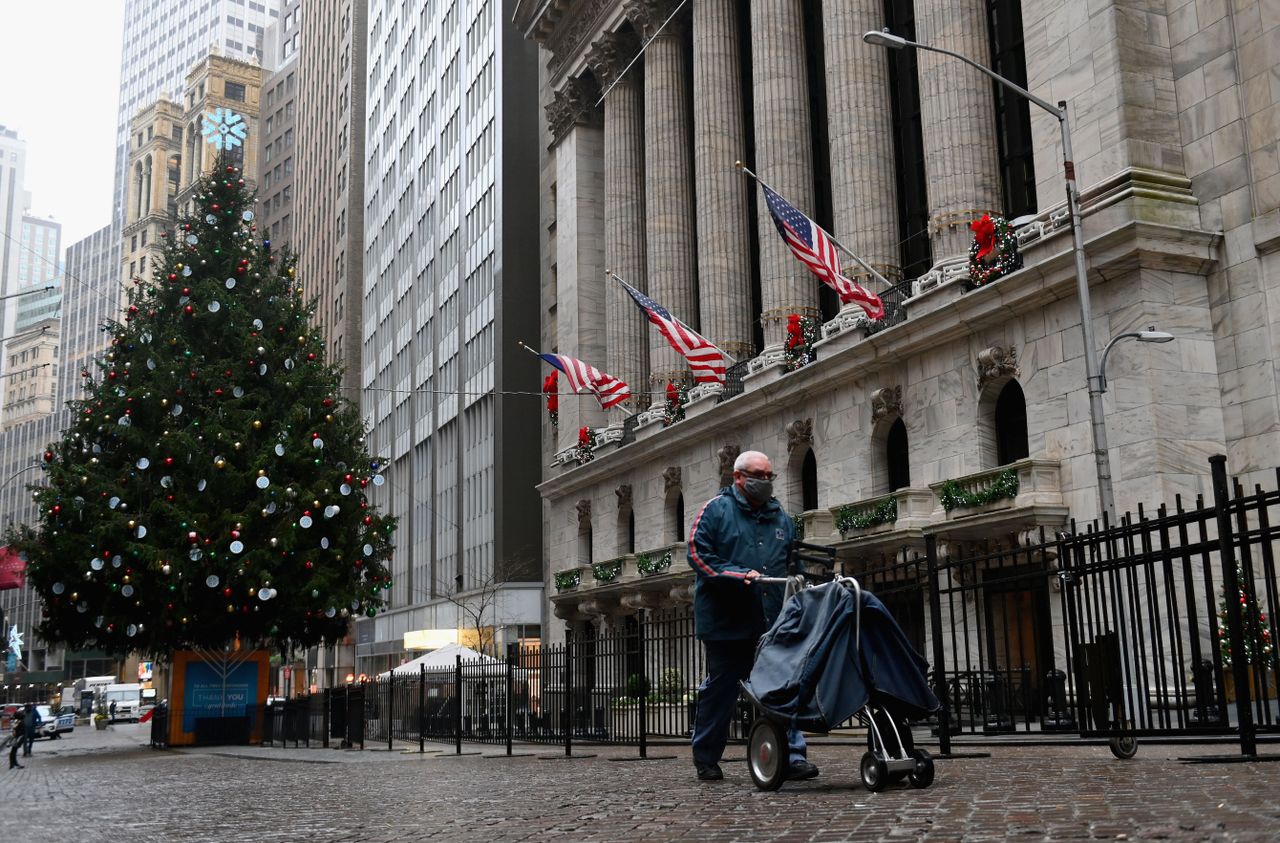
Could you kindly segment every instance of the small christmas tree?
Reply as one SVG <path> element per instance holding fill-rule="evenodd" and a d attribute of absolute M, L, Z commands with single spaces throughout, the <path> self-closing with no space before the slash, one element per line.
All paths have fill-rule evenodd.
<path fill-rule="evenodd" d="M 1266 614 L 1260 610 L 1256 598 L 1251 595 L 1243 567 L 1237 564 L 1237 578 L 1240 600 L 1244 642 L 1244 655 L 1246 664 L 1263 666 L 1266 670 L 1272 667 L 1274 649 Z M 1224 669 L 1232 666 L 1232 655 L 1227 625 L 1227 599 L 1224 593 L 1220 600 L 1218 615 L 1220 621 L 1218 629 L 1220 652 Z"/>
<path fill-rule="evenodd" d="M 28 579 L 44 603 L 41 637 L 73 647 L 160 655 L 183 648 L 223 648 L 234 642 L 284 648 L 336 641 L 346 633 L 352 613 L 375 614 L 390 583 L 385 562 L 391 554 L 393 522 L 368 505 L 368 485 L 382 485 L 381 462 L 368 456 L 359 409 L 339 393 L 340 370 L 325 363 L 322 336 L 309 324 L 314 310 L 294 281 L 294 259 L 255 239 L 251 198 L 236 168 L 222 164 L 195 189 L 196 216 L 178 223 L 154 277 L 130 289 L 125 320 L 104 325 L 112 340 L 96 376 L 85 372 L 87 397 L 71 403 L 75 421 L 44 454 L 47 485 L 37 490 L 39 526 L 12 530 L 9 539 L 29 558 Z"/>

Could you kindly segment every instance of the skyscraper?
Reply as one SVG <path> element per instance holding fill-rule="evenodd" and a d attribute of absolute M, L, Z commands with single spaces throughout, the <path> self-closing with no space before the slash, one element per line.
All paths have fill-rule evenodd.
<path fill-rule="evenodd" d="M 461 630 L 485 643 L 489 632 L 496 647 L 539 632 L 541 511 L 537 495 L 539 424 L 530 398 L 497 394 L 495 390 L 535 390 L 538 385 L 537 360 L 515 344 L 538 336 L 537 205 L 537 68 L 534 48 L 509 24 L 513 0 L 411 1 L 370 10 L 364 195 L 365 231 L 362 372 L 365 414 L 372 426 L 371 450 L 393 461 L 379 503 L 399 517 L 390 612 L 357 623 L 357 668 L 367 673 L 398 662 L 408 632 Z M 488 594 L 495 598 L 487 617 L 467 617 Z"/>
<path fill-rule="evenodd" d="M 181 0 L 126 0 L 117 125 L 117 156 L 114 207 L 117 224 L 123 227 L 129 123 L 140 110 L 163 97 L 177 99 L 183 94 L 187 74 L 198 61 L 210 53 L 260 64 L 265 27 L 279 16 L 279 0 L 207 0 L 199 5 Z"/>
<path fill-rule="evenodd" d="M 257 141 L 260 150 L 257 182 L 259 190 L 258 224 L 264 238 L 270 239 L 275 248 L 294 245 L 293 231 L 297 218 L 294 200 L 299 74 L 299 49 L 301 38 L 302 0 L 284 0 L 281 19 L 268 27 L 264 55 L 264 68 L 269 74 L 263 84 L 260 131 Z"/>
<path fill-rule="evenodd" d="M 17 292 L 20 266 L 24 253 L 22 246 L 22 225 L 25 212 L 30 202 L 30 197 L 24 186 L 26 158 L 26 144 L 15 130 L 0 124 L 0 295 L 8 295 Z M 0 336 L 11 335 L 15 309 L 11 303 L 0 299 Z M 8 370 L 0 359 L 0 375 Z"/>

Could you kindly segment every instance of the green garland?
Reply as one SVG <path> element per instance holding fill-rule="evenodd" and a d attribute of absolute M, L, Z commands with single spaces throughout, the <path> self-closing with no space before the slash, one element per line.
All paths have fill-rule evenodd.
<path fill-rule="evenodd" d="M 948 512 L 961 507 L 977 507 L 1002 499 L 1015 497 L 1019 489 L 1017 472 L 1011 468 L 1001 472 L 991 486 L 975 494 L 967 492 L 955 480 L 949 480 L 943 483 L 938 492 L 938 496 L 944 508 Z"/>
<path fill-rule="evenodd" d="M 622 568 L 622 559 L 614 559 L 598 563 L 593 563 L 591 567 L 593 578 L 598 582 L 611 582 L 617 579 L 621 572 Z"/>
<path fill-rule="evenodd" d="M 685 419 L 686 413 L 685 408 L 688 402 L 689 387 L 685 383 L 676 384 L 669 381 L 666 388 L 666 399 L 663 410 L 663 426 L 667 427 Z"/>
<path fill-rule="evenodd" d="M 582 572 L 579 568 L 555 573 L 554 578 L 556 587 L 558 591 L 562 591 L 575 588 L 580 584 Z"/>
<path fill-rule="evenodd" d="M 648 576 L 662 572 L 670 568 L 672 561 L 672 552 L 668 550 L 663 553 L 661 557 L 655 559 L 650 553 L 642 553 L 637 555 L 636 560 L 636 567 L 640 574 Z"/>
<path fill-rule="evenodd" d="M 836 527 L 842 535 L 852 531 L 868 529 L 886 523 L 896 521 L 898 514 L 897 498 L 891 495 L 883 500 L 871 510 L 857 512 L 849 505 L 841 506 L 837 513 L 836 520 Z"/>
<path fill-rule="evenodd" d="M 794 322 L 789 316 L 788 337 L 784 344 L 784 370 L 790 373 L 814 361 L 815 357 L 814 347 L 819 338 L 819 321 L 811 317 L 799 317 L 795 314 L 790 315 L 798 318 Z M 790 327 L 794 324 L 795 328 Z"/>

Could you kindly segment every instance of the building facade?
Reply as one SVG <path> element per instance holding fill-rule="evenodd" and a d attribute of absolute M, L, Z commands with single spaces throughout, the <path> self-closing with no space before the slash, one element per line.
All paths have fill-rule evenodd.
<path fill-rule="evenodd" d="M 298 57 L 300 48 L 302 5 L 301 0 L 285 0 L 281 19 L 268 27 L 264 66 L 270 72 L 263 83 L 261 132 L 258 139 L 260 168 L 257 178 L 259 189 L 259 229 L 275 248 L 292 246 L 295 221 L 295 157 L 298 127 L 297 111 L 299 83 Z"/>
<path fill-rule="evenodd" d="M 280 0 L 212 0 L 198 5 L 180 0 L 127 0 L 122 43 L 120 95 L 117 124 L 117 174 L 114 203 L 116 218 L 121 228 L 125 224 L 126 198 L 130 183 L 128 168 L 130 123 L 138 113 L 160 99 L 179 100 L 186 92 L 187 75 L 191 68 L 207 55 L 218 55 L 257 64 L 263 59 L 265 28 L 279 18 Z"/>
<path fill-rule="evenodd" d="M 0 236 L 0 295 L 8 295 L 18 291 L 20 265 L 30 257 L 23 247 L 23 221 L 30 202 L 30 194 L 25 188 L 26 144 L 15 129 L 0 125 Z M 0 300 L 0 336 L 10 336 L 13 332 L 15 308 L 12 300 Z M 7 373 L 7 361 L 0 361 L 0 375 Z"/>
<path fill-rule="evenodd" d="M 8 357 L 9 371 L 5 383 L 5 428 L 53 414 L 58 373 L 59 323 L 58 318 L 48 318 L 35 324 L 4 345 L 3 353 Z"/>
<path fill-rule="evenodd" d="M 778 500 L 804 523 L 805 539 L 832 545 L 853 574 L 921 547 L 927 533 L 955 553 L 978 543 L 1014 543 L 1100 513 L 1059 124 L 948 57 L 865 45 L 862 33 L 880 29 L 966 55 L 1069 110 L 1097 348 L 1121 334 L 1154 326 L 1175 336 L 1171 344 L 1120 343 L 1111 352 L 1103 404 L 1119 511 L 1207 491 L 1207 456 L 1225 451 L 1231 470 L 1247 479 L 1272 469 L 1280 420 L 1275 368 L 1280 274 L 1280 182 L 1275 153 L 1280 94 L 1267 84 L 1267 51 L 1280 29 L 1264 3 L 1240 2 L 1209 10 L 1188 2 L 1134 11 L 1123 3 L 1076 4 L 1058 0 L 948 0 L 744 3 L 581 0 L 520 4 L 514 23 L 541 47 L 543 344 L 595 363 L 653 393 L 686 377 L 685 367 L 603 274 L 610 267 L 735 357 L 726 388 L 694 388 L 682 421 L 665 428 L 659 412 L 609 419 L 583 401 L 568 425 L 562 403 L 559 432 L 543 423 L 550 606 L 564 622 L 554 632 L 613 624 L 643 608 L 684 613 L 690 594 L 684 542 L 698 508 L 729 481 L 739 451 L 761 449 L 773 457 Z M 734 166 L 738 159 L 892 282 L 888 289 L 846 260 L 848 274 L 882 295 L 889 313 L 881 323 L 833 302 L 779 238 L 758 190 Z M 1018 220 L 1021 267 L 985 284 L 969 268 L 970 222 L 986 214 Z M 782 343 L 790 314 L 822 321 L 814 362 L 789 371 Z M 594 427 L 601 445 L 587 464 L 574 459 L 578 425 Z"/>
<path fill-rule="evenodd" d="M 362 673 L 399 663 L 406 650 L 461 633 L 465 643 L 496 648 L 540 635 L 542 615 L 537 430 L 526 398 L 499 393 L 537 379 L 537 360 L 516 345 L 537 338 L 536 206 L 536 50 L 508 24 L 516 4 L 497 0 L 412 1 L 398 6 L 371 7 L 368 23 L 368 88 L 364 196 L 364 283 L 361 384 L 373 451 L 392 462 L 379 504 L 399 518 L 390 612 L 357 623 L 357 660 Z"/>

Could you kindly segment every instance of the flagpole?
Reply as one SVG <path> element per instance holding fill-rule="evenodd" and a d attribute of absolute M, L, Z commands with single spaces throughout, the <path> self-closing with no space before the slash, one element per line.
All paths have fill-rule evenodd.
<path fill-rule="evenodd" d="M 851 258 L 872 276 L 888 287 L 894 286 L 891 282 L 855 253 L 846 247 L 827 230 L 826 234 L 831 243 Z M 735 162 L 735 167 L 744 174 L 751 177 L 764 186 L 781 196 L 780 193 L 750 169 L 739 160 Z"/>

